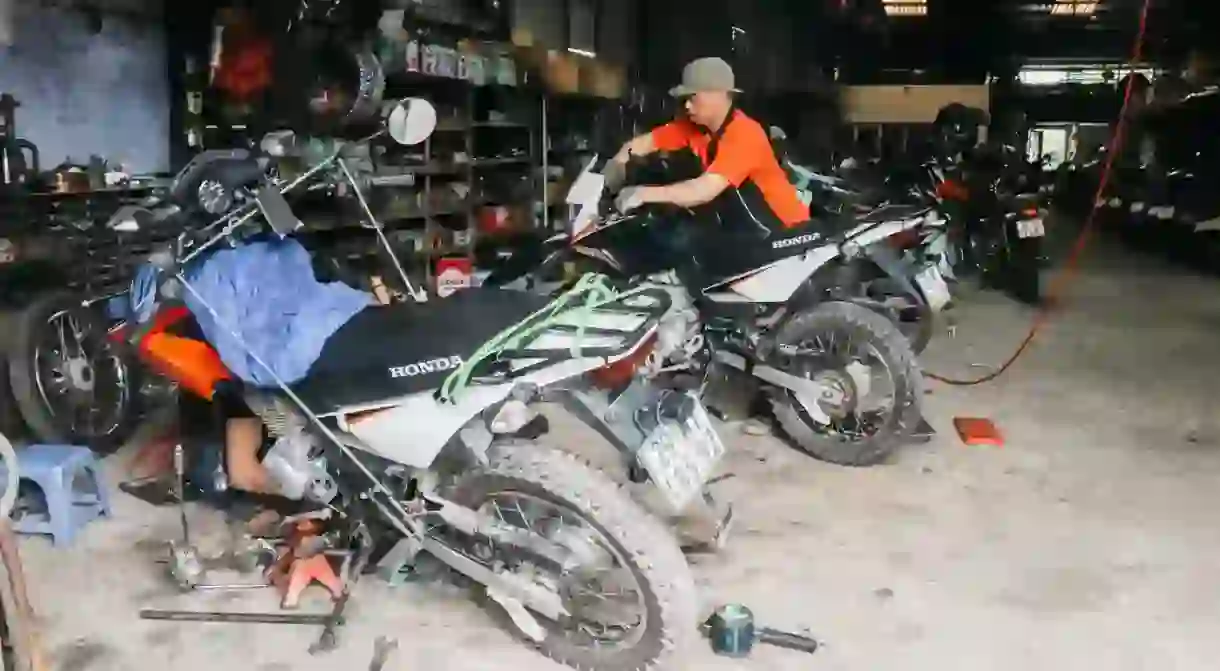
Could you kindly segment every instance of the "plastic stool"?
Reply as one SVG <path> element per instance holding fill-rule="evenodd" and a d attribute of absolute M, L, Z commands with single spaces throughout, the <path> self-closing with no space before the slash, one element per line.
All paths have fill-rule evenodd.
<path fill-rule="evenodd" d="M 110 503 L 95 455 L 90 449 L 80 446 L 35 444 L 18 451 L 20 479 L 37 485 L 46 502 L 45 512 L 28 512 L 16 519 L 14 527 L 18 533 L 50 535 L 55 546 L 69 545 L 82 527 L 95 518 L 111 515 Z M 6 474 L 5 465 L 0 464 L 0 475 Z"/>

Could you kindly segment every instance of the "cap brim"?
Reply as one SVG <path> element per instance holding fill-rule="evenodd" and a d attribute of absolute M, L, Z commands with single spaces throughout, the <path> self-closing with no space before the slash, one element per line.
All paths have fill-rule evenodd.
<path fill-rule="evenodd" d="M 678 98 L 689 97 L 699 92 L 698 90 L 680 85 L 674 87 L 669 90 L 669 94 L 671 97 Z M 728 89 L 729 93 L 739 93 L 742 91 L 736 88 Z"/>

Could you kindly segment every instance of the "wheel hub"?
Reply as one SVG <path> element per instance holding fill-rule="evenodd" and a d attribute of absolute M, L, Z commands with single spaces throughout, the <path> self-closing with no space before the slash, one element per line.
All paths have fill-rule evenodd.
<path fill-rule="evenodd" d="M 81 357 L 74 357 L 64 360 L 63 373 L 66 380 L 73 389 L 83 392 L 90 392 L 94 390 L 95 379 L 93 366 L 85 359 Z"/>
<path fill-rule="evenodd" d="M 840 419 L 849 415 L 853 411 L 858 399 L 858 394 L 853 380 L 845 371 L 837 370 L 826 370 L 818 373 L 813 377 L 813 381 L 821 390 L 817 399 L 818 405 L 831 417 Z"/>

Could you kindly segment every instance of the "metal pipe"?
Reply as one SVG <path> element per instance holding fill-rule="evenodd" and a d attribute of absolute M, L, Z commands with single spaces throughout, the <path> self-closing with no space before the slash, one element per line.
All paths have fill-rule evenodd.
<path fill-rule="evenodd" d="M 326 625 L 333 617 L 329 614 L 269 613 L 202 611 L 184 611 L 149 609 L 142 609 L 139 614 L 140 618 L 146 620 L 189 622 L 248 623 L 313 625 Z"/>

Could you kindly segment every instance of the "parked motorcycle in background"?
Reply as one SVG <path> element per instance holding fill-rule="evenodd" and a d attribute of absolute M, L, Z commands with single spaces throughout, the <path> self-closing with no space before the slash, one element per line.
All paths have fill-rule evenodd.
<path fill-rule="evenodd" d="M 674 379 L 708 380 L 709 404 L 735 416 L 748 415 L 757 391 L 766 396 L 783 431 L 801 449 L 818 458 L 838 464 L 865 466 L 883 461 L 909 439 L 921 421 L 922 379 L 908 342 L 892 322 L 878 313 L 881 306 L 861 290 L 861 268 L 872 264 L 865 250 L 919 224 L 924 215 L 867 222 L 840 216 L 816 219 L 806 226 L 760 236 L 758 229 L 738 230 L 731 221 L 719 227 L 699 226 L 688 209 L 649 206 L 625 215 L 612 213 L 600 159 L 594 156 L 572 186 L 567 199 L 574 212 L 568 230 L 511 257 L 485 281 L 500 286 L 557 278 L 565 265 L 576 266 L 576 275 L 597 271 L 634 286 L 662 288 L 671 295 L 674 306 L 659 328 L 654 373 Z M 657 154 L 629 161 L 626 184 L 675 182 L 670 156 Z M 730 395 L 738 406 L 727 412 L 723 404 Z M 735 387 L 737 394 L 719 394 L 723 387 Z"/>

